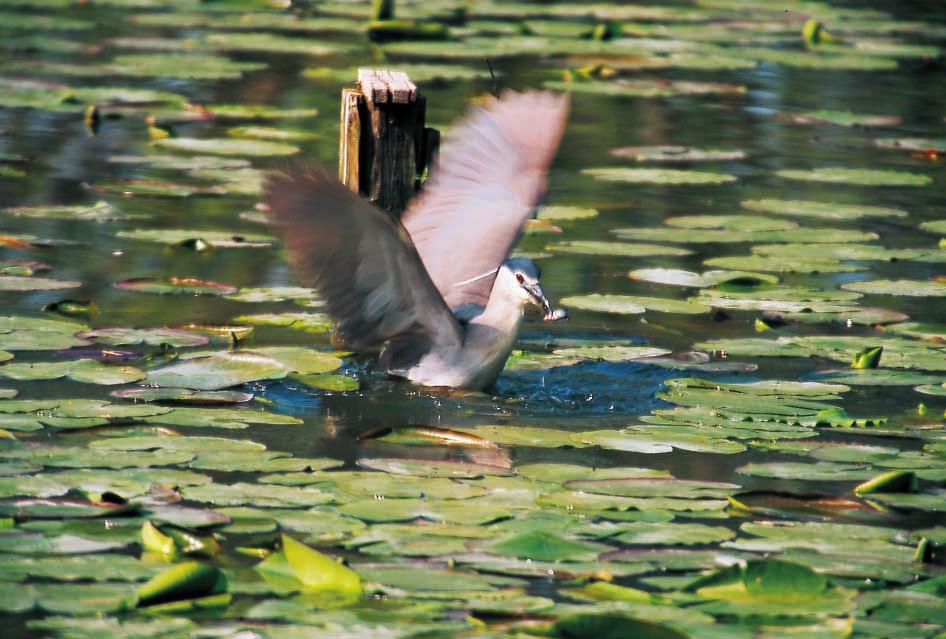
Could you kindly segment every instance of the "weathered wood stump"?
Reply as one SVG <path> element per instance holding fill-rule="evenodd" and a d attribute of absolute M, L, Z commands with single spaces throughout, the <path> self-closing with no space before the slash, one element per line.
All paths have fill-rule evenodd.
<path fill-rule="evenodd" d="M 362 69 L 358 71 L 357 87 L 343 90 L 341 104 L 341 125 L 339 159 L 339 179 L 350 188 L 396 216 L 400 215 L 419 186 L 419 179 L 427 168 L 439 142 L 439 131 L 425 128 L 425 100 L 406 73 L 381 69 Z"/>

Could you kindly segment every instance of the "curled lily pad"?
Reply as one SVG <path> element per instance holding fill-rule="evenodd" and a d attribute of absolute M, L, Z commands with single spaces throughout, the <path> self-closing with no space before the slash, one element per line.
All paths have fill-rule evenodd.
<path fill-rule="evenodd" d="M 121 289 L 147 293 L 164 294 L 205 295 L 224 295 L 235 293 L 238 289 L 232 286 L 212 281 L 189 277 L 170 277 L 163 279 L 158 279 L 147 277 L 120 280 L 114 285 Z"/>
<path fill-rule="evenodd" d="M 602 167 L 596 168 L 583 169 L 582 173 L 603 181 L 657 184 L 721 184 L 735 182 L 738 178 L 727 174 L 688 170 L 627 168 L 619 167 Z"/>

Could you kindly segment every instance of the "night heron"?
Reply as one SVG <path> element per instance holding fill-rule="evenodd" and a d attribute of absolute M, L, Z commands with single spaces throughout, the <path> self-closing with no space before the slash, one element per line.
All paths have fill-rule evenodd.
<path fill-rule="evenodd" d="M 529 258 L 507 258 L 545 190 L 546 175 L 562 136 L 568 112 L 568 97 L 545 92 L 509 92 L 473 107 L 467 118 L 452 129 L 420 194 L 412 199 L 400 222 L 345 187 L 323 167 L 311 166 L 274 174 L 266 183 L 264 199 L 275 231 L 280 234 L 303 283 L 317 290 L 337 326 L 337 339 L 357 352 L 381 350 L 380 362 L 389 372 L 426 386 L 479 390 L 492 386 L 501 372 L 517 338 L 526 306 L 541 307 L 546 322 L 564 317 L 564 311 L 553 309 L 539 283 L 539 270 Z"/>

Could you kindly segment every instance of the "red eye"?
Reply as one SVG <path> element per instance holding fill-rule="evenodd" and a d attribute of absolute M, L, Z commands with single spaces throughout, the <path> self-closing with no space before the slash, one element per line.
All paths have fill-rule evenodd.
<path fill-rule="evenodd" d="M 519 284 L 524 284 L 524 276 L 520 273 L 516 273 L 516 278 Z"/>

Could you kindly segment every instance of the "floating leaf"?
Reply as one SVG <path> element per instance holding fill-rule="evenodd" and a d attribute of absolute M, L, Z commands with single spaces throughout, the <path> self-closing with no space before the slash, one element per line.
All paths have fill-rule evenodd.
<path fill-rule="evenodd" d="M 602 181 L 654 184 L 721 184 L 735 182 L 737 178 L 727 174 L 688 170 L 656 169 L 646 169 L 615 167 L 601 167 L 597 168 L 582 169 L 582 173 Z"/>
<path fill-rule="evenodd" d="M 746 200 L 741 202 L 741 206 L 751 210 L 790 216 L 834 220 L 854 220 L 866 217 L 906 217 L 909 212 L 899 209 L 871 205 L 849 204 L 804 200 L 761 199 L 762 200 Z"/>
<path fill-rule="evenodd" d="M 220 155 L 246 157 L 264 157 L 292 155 L 299 152 L 299 148 L 285 143 L 263 140 L 249 140 L 225 138 L 211 139 L 185 138 L 166 138 L 153 142 L 157 146 L 173 150 L 194 153 L 206 153 Z"/>
<path fill-rule="evenodd" d="M 566 297 L 560 301 L 563 305 L 586 310 L 624 314 L 637 314 L 642 313 L 646 310 L 654 310 L 662 312 L 675 313 L 697 314 L 709 312 L 710 307 L 680 300 L 632 296 L 592 294 L 583 296 Z"/>
<path fill-rule="evenodd" d="M 610 154 L 616 157 L 632 159 L 637 162 L 691 162 L 714 161 L 733 161 L 745 159 L 748 155 L 742 150 L 698 149 L 689 147 L 664 145 L 664 146 L 623 147 L 611 149 Z"/>
<path fill-rule="evenodd" d="M 166 294 L 199 295 L 225 295 L 235 293 L 238 288 L 231 286 L 211 281 L 188 277 L 172 277 L 161 279 L 145 277 L 117 281 L 114 286 L 121 289 L 147 293 Z"/>
<path fill-rule="evenodd" d="M 265 248 L 273 245 L 273 237 L 257 234 L 231 233 L 220 231 L 188 230 L 180 229 L 138 229 L 129 231 L 119 231 L 115 236 L 120 238 L 174 245 L 191 246 L 200 241 L 212 247 L 225 248 Z"/>
<path fill-rule="evenodd" d="M 186 561 L 173 566 L 155 576 L 139 588 L 135 594 L 137 607 L 152 606 L 182 600 L 200 598 L 227 593 L 227 579 L 219 568 L 194 561 Z"/>
<path fill-rule="evenodd" d="M 655 244 L 620 242 L 613 242 L 582 240 L 566 241 L 548 245 L 545 249 L 557 252 L 598 255 L 609 255 L 627 257 L 639 257 L 669 255 L 677 256 L 690 254 L 691 251 L 684 249 Z"/>
<path fill-rule="evenodd" d="M 837 167 L 830 167 L 810 170 L 782 170 L 776 171 L 776 176 L 793 180 L 869 186 L 924 186 L 932 183 L 932 178 L 926 175 L 901 171 L 870 169 L 849 169 Z"/>
<path fill-rule="evenodd" d="M 0 291 L 41 291 L 58 290 L 81 287 L 83 283 L 76 281 L 58 280 L 49 278 L 37 277 L 26 277 L 10 275 L 0 275 Z"/>
<path fill-rule="evenodd" d="M 362 597 L 362 586 L 361 579 L 357 573 L 349 568 L 286 535 L 281 535 L 281 550 L 272 554 L 256 566 L 256 570 L 265 575 L 270 574 L 278 577 L 294 579 L 299 585 L 297 589 L 305 593 L 330 597 L 335 601 L 356 601 Z"/>
<path fill-rule="evenodd" d="M 946 296 L 946 282 L 935 280 L 910 280 L 906 279 L 894 280 L 879 279 L 844 283 L 841 288 L 867 294 L 882 294 L 902 296 L 925 297 L 935 297 Z"/>

